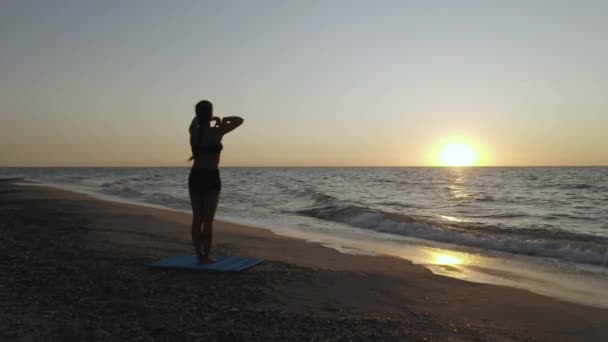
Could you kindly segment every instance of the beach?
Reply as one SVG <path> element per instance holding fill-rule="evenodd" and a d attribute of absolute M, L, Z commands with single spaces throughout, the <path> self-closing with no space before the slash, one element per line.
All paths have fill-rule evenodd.
<path fill-rule="evenodd" d="M 468 282 L 433 274 L 425 268 L 394 257 L 343 254 L 315 243 L 277 235 L 267 230 L 220 222 L 215 224 L 214 249 L 216 255 L 239 255 L 266 259 L 263 264 L 239 274 L 213 274 L 193 272 L 155 270 L 148 267 L 151 262 L 178 253 L 190 252 L 189 215 L 174 211 L 98 200 L 89 196 L 46 187 L 14 186 L 11 181 L 2 181 L 0 189 L 2 267 L 2 335 L 6 340 L 35 340 L 244 341 L 281 340 L 316 341 L 490 340 L 503 341 L 600 341 L 608 339 L 608 310 L 565 302 L 518 289 Z"/>
<path fill-rule="evenodd" d="M 608 91 L 608 1 L 290 1 L 231 1 L 0 1 L 3 88 L 0 94 L 0 294 L 0 342 L 7 341 L 510 341 L 608 341 L 608 103 L 604 94 Z"/>

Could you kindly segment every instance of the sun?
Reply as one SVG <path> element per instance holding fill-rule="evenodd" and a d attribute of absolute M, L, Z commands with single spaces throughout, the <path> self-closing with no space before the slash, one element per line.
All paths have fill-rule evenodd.
<path fill-rule="evenodd" d="M 439 160 L 443 166 L 474 166 L 478 158 L 478 154 L 474 148 L 470 145 L 466 143 L 447 143 L 441 150 L 439 154 Z"/>

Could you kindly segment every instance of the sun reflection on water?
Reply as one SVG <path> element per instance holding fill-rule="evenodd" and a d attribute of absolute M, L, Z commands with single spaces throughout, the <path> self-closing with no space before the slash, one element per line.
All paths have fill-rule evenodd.
<path fill-rule="evenodd" d="M 436 255 L 432 263 L 438 265 L 447 266 L 451 266 L 462 265 L 464 262 L 464 260 L 453 255 L 447 254 L 439 254 L 437 255 Z"/>
<path fill-rule="evenodd" d="M 456 217 L 444 215 L 440 215 L 441 218 L 448 221 L 453 222 L 465 222 L 465 220 Z"/>

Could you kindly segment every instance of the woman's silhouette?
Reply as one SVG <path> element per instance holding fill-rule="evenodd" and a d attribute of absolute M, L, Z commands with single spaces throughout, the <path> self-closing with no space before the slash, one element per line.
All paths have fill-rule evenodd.
<path fill-rule="evenodd" d="M 191 230 L 193 244 L 200 263 L 207 263 L 215 261 L 210 255 L 213 229 L 213 222 L 219 198 L 221 187 L 221 181 L 218 167 L 223 146 L 221 142 L 224 135 L 239 127 L 243 122 L 242 118 L 235 116 L 221 118 L 213 116 L 213 107 L 210 101 L 200 101 L 195 107 L 196 115 L 189 128 L 192 154 L 190 160 L 194 160 L 189 177 L 188 185 L 193 213 L 193 219 Z"/>

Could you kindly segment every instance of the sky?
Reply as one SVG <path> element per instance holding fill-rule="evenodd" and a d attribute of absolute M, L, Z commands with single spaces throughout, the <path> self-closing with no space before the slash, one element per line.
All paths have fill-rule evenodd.
<path fill-rule="evenodd" d="M 453 142 L 470 144 L 478 155 L 477 165 L 523 166 L 528 165 L 608 165 L 608 1 L 491 1 L 371 1 L 264 1 L 112 1 L 48 1 L 4 0 L 0 4 L 0 166 L 189 166 L 188 130 L 195 103 L 204 98 L 213 102 L 217 116 L 238 115 L 245 119 L 244 125 L 224 138 L 222 166 L 411 166 L 438 165 L 442 146 Z"/>

